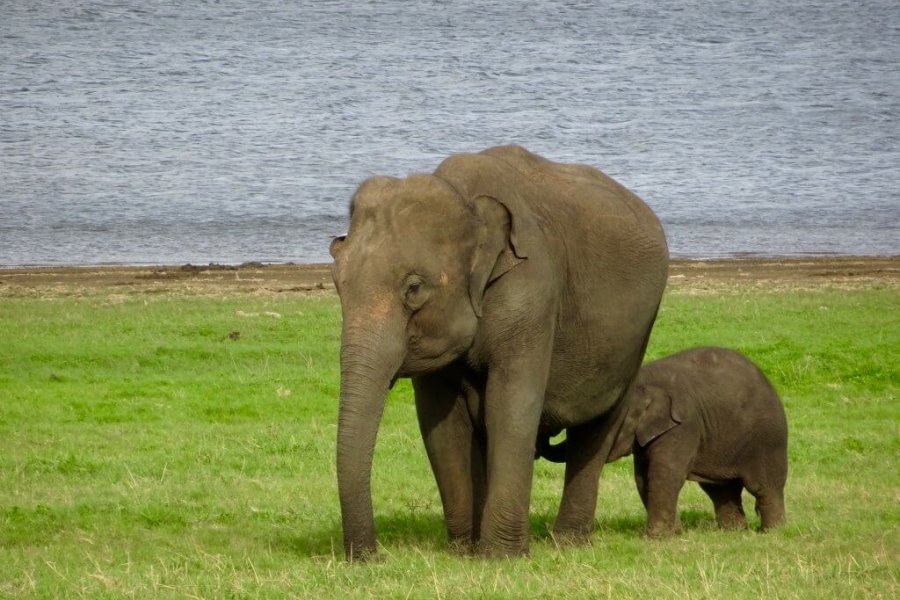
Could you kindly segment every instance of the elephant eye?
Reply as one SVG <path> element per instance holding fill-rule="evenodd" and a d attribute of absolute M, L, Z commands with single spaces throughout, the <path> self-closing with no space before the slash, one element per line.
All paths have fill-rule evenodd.
<path fill-rule="evenodd" d="M 414 280 L 408 283 L 405 294 L 405 298 L 408 304 L 414 302 L 422 287 L 421 281 Z"/>
<path fill-rule="evenodd" d="M 418 276 L 411 276 L 407 281 L 405 285 L 405 289 L 403 293 L 405 303 L 410 309 L 415 311 L 423 305 L 427 299 L 428 295 L 424 281 Z"/>

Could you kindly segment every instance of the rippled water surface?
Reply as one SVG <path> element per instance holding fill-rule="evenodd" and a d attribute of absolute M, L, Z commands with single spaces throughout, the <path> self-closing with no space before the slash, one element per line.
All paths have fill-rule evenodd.
<path fill-rule="evenodd" d="M 674 255 L 702 257 L 751 253 L 785 255 L 805 253 L 900 254 L 900 4 L 895 0 L 701 1 L 664 3 L 644 1 L 404 2 L 225 0 L 213 2 L 0 1 L 0 265 L 41 264 L 326 261 L 329 237 L 346 229 L 346 207 L 354 188 L 368 175 L 431 171 L 445 155 L 515 142 L 555 160 L 585 162 L 600 168 L 641 195 L 662 216 Z"/>

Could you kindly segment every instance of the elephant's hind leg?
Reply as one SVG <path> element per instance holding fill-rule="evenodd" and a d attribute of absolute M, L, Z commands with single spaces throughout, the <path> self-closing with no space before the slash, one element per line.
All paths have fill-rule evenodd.
<path fill-rule="evenodd" d="M 593 530 L 600 474 L 606 459 L 600 452 L 606 428 L 602 423 L 592 422 L 581 426 L 567 429 L 565 481 L 561 503 L 553 529 L 554 536 L 557 540 L 569 542 L 586 542 Z"/>
<path fill-rule="evenodd" d="M 761 522 L 760 529 L 763 531 L 782 524 L 786 521 L 786 514 L 784 500 L 783 488 L 763 487 L 754 494 L 756 498 L 756 511 L 760 516 Z"/>
<path fill-rule="evenodd" d="M 744 529 L 748 528 L 746 517 L 743 509 L 741 497 L 743 486 L 740 480 L 733 480 L 722 484 L 700 483 L 700 487 L 704 490 L 713 502 L 717 522 L 720 528 L 730 530 Z"/>
<path fill-rule="evenodd" d="M 485 479 L 484 454 L 480 440 L 475 433 L 463 394 L 458 383 L 444 378 L 439 373 L 414 378 L 413 383 L 419 425 L 432 469 L 437 482 L 444 511 L 445 521 L 451 546 L 464 551 L 469 551 L 478 539 L 485 494 Z"/>
<path fill-rule="evenodd" d="M 775 468 L 761 463 L 757 467 L 744 476 L 743 484 L 746 488 L 756 499 L 756 512 L 760 515 L 761 523 L 760 529 L 764 531 L 785 522 L 786 518 L 784 498 L 784 488 L 787 472 L 786 467 Z"/>

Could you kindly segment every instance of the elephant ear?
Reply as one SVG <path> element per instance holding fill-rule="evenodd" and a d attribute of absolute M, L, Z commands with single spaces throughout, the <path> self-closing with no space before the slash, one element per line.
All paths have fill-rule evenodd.
<path fill-rule="evenodd" d="M 683 421 L 683 416 L 673 400 L 672 396 L 664 390 L 654 387 L 648 387 L 645 392 L 650 396 L 646 408 L 638 423 L 636 431 L 636 439 L 639 446 L 644 447 L 659 436 L 672 429 Z"/>
<path fill-rule="evenodd" d="M 515 218 L 507 205 L 492 196 L 480 195 L 473 200 L 474 208 L 478 221 L 477 244 L 469 277 L 469 294 L 474 313 L 480 318 L 483 314 L 483 300 L 485 291 L 489 285 L 519 264 L 527 257 L 517 243 Z"/>
<path fill-rule="evenodd" d="M 651 399 L 643 385 L 637 385 L 628 392 L 625 402 L 627 403 L 625 416 L 613 443 L 607 462 L 612 462 L 632 453 L 637 429 L 645 413 Z"/>
<path fill-rule="evenodd" d="M 522 193 L 535 194 L 534 184 L 521 170 L 510 163 L 503 147 L 477 154 L 461 154 L 447 157 L 433 174 L 448 184 L 475 211 L 479 225 L 476 254 L 471 269 L 469 280 L 469 293 L 475 314 L 482 317 L 483 296 L 488 286 L 519 264 L 541 246 L 542 232 Z M 509 149 L 514 155 L 522 149 Z"/>
<path fill-rule="evenodd" d="M 329 252 L 332 257 L 336 259 L 341 250 L 346 239 L 346 234 L 342 234 L 333 238 L 330 244 Z"/>

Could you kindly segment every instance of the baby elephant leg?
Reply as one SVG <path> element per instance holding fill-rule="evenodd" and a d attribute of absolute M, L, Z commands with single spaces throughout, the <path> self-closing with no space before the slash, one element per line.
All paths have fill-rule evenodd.
<path fill-rule="evenodd" d="M 741 496 L 743 486 L 740 480 L 733 480 L 722 484 L 700 483 L 701 487 L 711 499 L 714 505 L 716 520 L 721 529 L 746 529 L 748 525 L 743 508 Z"/>
<path fill-rule="evenodd" d="M 786 478 L 786 469 L 776 470 L 761 467 L 745 476 L 743 484 L 746 488 L 756 499 L 756 512 L 761 516 L 761 531 L 784 523 L 786 519 L 784 497 L 784 486 Z"/>
<path fill-rule="evenodd" d="M 761 530 L 766 530 L 782 524 L 786 521 L 783 488 L 778 489 L 771 487 L 762 487 L 754 495 L 756 498 L 756 511 L 760 515 L 761 523 Z"/>
<path fill-rule="evenodd" d="M 688 460 L 681 460 L 665 453 L 651 451 L 648 456 L 635 455 L 634 462 L 636 483 L 648 516 L 646 533 L 648 537 L 658 538 L 673 535 L 678 532 L 678 523 L 677 502 L 680 491 L 684 484 L 688 468 Z"/>

